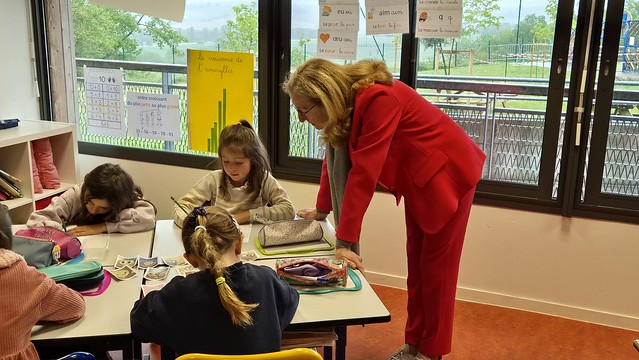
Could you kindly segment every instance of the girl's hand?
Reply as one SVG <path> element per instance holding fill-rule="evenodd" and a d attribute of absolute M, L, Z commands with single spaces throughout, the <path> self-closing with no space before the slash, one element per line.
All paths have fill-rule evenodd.
<path fill-rule="evenodd" d="M 297 216 L 309 220 L 322 220 L 326 218 L 328 214 L 320 213 L 314 208 L 305 208 L 307 209 L 302 209 L 297 212 Z"/>
<path fill-rule="evenodd" d="M 78 226 L 66 232 L 70 234 L 76 236 L 82 236 L 100 234 L 108 231 L 104 222 L 100 224 L 88 225 Z"/>
<path fill-rule="evenodd" d="M 345 248 L 337 248 L 335 253 L 336 259 L 340 260 L 344 259 L 350 268 L 357 269 L 361 271 L 365 271 L 362 264 L 363 261 L 361 257 L 349 249 Z"/>

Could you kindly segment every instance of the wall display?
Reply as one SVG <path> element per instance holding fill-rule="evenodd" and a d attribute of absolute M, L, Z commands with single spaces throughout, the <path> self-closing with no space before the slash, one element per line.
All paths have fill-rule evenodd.
<path fill-rule="evenodd" d="M 415 23 L 415 36 L 425 38 L 461 38 L 462 17 L 463 13 L 462 0 L 418 0 L 417 7 L 417 20 Z"/>
<path fill-rule="evenodd" d="M 189 140 L 191 150 L 216 153 L 218 149 L 218 141 L 221 130 L 227 125 L 239 122 L 243 119 L 253 123 L 253 105 L 254 55 L 250 53 L 223 52 L 187 49 L 187 108 Z"/>
<path fill-rule="evenodd" d="M 169 141 L 180 141 L 180 122 L 179 99 L 178 95 L 170 94 L 159 94 L 128 92 L 126 101 L 127 107 L 128 129 L 128 135 L 134 137 L 139 137 Z"/>
<path fill-rule="evenodd" d="M 366 35 L 381 34 L 409 33 L 409 7 L 408 0 L 366 0 Z"/>
<path fill-rule="evenodd" d="M 87 119 L 87 131 L 89 134 L 110 136 L 125 137 L 126 133 L 123 100 L 123 88 L 122 83 L 123 77 L 121 69 L 108 69 L 84 67 L 84 73 L 85 95 Z"/>

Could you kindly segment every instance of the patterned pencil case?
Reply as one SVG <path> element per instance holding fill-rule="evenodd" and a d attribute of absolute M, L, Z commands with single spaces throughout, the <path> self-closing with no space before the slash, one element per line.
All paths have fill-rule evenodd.
<path fill-rule="evenodd" d="M 293 244 L 321 240 L 324 235 L 321 225 L 316 220 L 286 220 L 264 225 L 258 234 L 258 241 L 262 247 Z"/>
<path fill-rule="evenodd" d="M 308 258 L 304 259 L 278 259 L 276 262 L 276 272 L 281 279 L 292 285 L 317 286 L 346 286 L 348 276 L 347 271 L 347 267 L 343 260 L 339 260 L 323 258 Z"/>

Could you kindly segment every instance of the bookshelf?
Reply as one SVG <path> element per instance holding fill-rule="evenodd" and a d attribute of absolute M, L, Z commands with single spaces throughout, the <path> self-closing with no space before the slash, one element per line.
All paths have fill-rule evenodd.
<path fill-rule="evenodd" d="M 79 178 L 77 163 L 78 153 L 76 137 L 76 125 L 74 124 L 45 121 L 21 120 L 17 127 L 0 130 L 0 169 L 20 179 L 17 184 L 24 197 L 1 201 L 8 206 L 10 215 L 14 224 L 25 224 L 29 216 L 35 209 L 35 202 L 60 194 L 77 183 Z M 61 182 L 59 189 L 44 189 L 43 193 L 38 194 L 34 193 L 33 186 L 31 155 L 31 142 L 42 138 L 49 138 L 53 152 L 53 157 Z"/>

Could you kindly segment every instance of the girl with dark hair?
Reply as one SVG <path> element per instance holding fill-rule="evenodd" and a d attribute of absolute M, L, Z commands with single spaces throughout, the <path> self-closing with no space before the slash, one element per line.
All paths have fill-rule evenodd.
<path fill-rule="evenodd" d="M 220 134 L 218 154 L 222 164 L 222 169 L 212 171 L 199 180 L 188 193 L 178 200 L 173 210 L 173 219 L 177 225 L 181 226 L 188 212 L 197 207 L 207 204 L 220 206 L 229 211 L 239 224 L 249 223 L 257 215 L 270 220 L 289 220 L 295 218 L 295 210 L 285 191 L 276 179 L 271 175 L 268 155 L 265 148 L 249 122 L 242 119 L 239 123 L 225 127 Z"/>
<path fill-rule="evenodd" d="M 133 335 L 143 342 L 151 342 L 161 345 L 163 354 L 169 349 L 177 355 L 188 353 L 233 354 L 250 354 L 280 351 L 282 331 L 291 323 L 299 301 L 299 294 L 285 282 L 279 279 L 274 270 L 268 267 L 242 263 L 240 257 L 243 235 L 233 218 L 227 211 L 217 206 L 196 208 L 187 216 L 182 229 L 182 239 L 185 251 L 185 258 L 201 271 L 184 277 L 175 277 L 160 290 L 148 293 L 144 298 L 136 302 L 131 313 L 131 327 Z"/>
<path fill-rule="evenodd" d="M 0 288 L 3 292 L 0 301 L 0 359 L 27 360 L 38 360 L 39 356 L 33 344 L 30 340 L 32 326 L 41 321 L 47 321 L 59 323 L 71 322 L 82 317 L 85 311 L 85 304 L 81 295 L 75 291 L 61 284 L 57 284 L 50 278 L 27 264 L 22 256 L 12 251 L 12 240 L 11 221 L 5 204 L 0 204 Z"/>
<path fill-rule="evenodd" d="M 154 228 L 156 210 L 153 204 L 143 198 L 142 189 L 134 183 L 130 175 L 123 170 L 119 165 L 107 163 L 98 166 L 86 175 L 83 182 L 72 187 L 58 197 L 54 197 L 49 205 L 45 208 L 32 213 L 27 222 L 27 227 L 48 226 L 64 229 L 66 225 L 78 225 L 67 232 L 77 236 L 97 234 L 107 232 L 114 232 L 129 233 L 148 230 Z"/>

